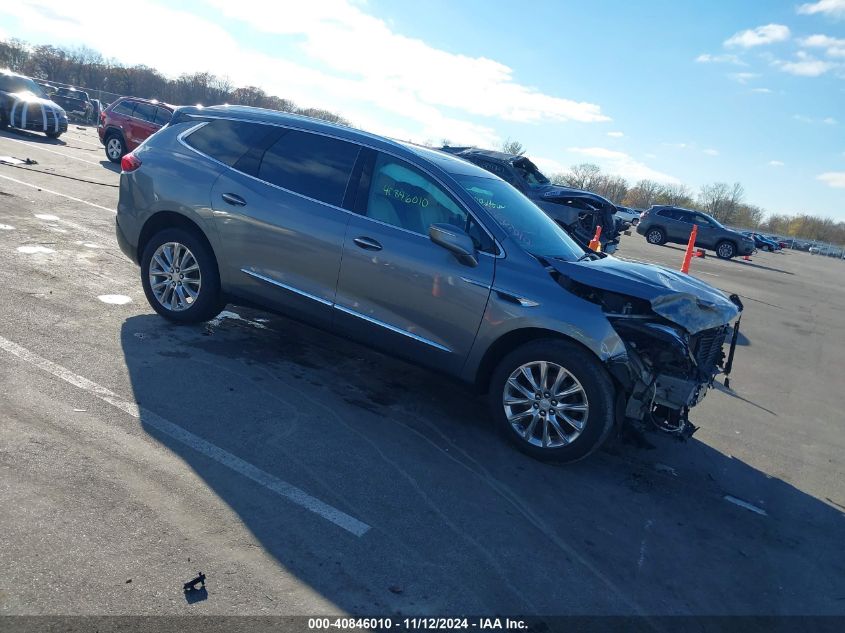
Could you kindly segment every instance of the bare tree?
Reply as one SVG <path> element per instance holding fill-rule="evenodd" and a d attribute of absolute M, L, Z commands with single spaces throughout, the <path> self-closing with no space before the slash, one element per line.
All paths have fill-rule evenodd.
<path fill-rule="evenodd" d="M 516 140 L 513 140 L 509 137 L 502 143 L 501 148 L 502 152 L 509 154 L 520 156 L 525 153 L 525 149 L 522 143 Z"/>
<path fill-rule="evenodd" d="M 644 179 L 637 182 L 635 186 L 628 192 L 623 201 L 626 206 L 639 209 L 646 209 L 655 204 L 659 196 L 663 189 L 663 185 L 653 180 Z"/>
<path fill-rule="evenodd" d="M 29 45 L 26 42 L 13 38 L 4 42 L 0 42 L 0 67 L 8 68 L 15 72 L 23 72 L 31 56 Z"/>
<path fill-rule="evenodd" d="M 600 166 L 590 163 L 582 163 L 577 165 L 573 165 L 568 172 L 561 174 L 555 174 L 555 180 L 556 184 L 562 184 L 569 187 L 586 190 L 592 190 L 597 187 L 602 177 Z"/>

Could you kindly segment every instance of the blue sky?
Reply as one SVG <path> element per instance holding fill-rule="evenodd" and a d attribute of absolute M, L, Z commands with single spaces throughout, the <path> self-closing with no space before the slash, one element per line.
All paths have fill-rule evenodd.
<path fill-rule="evenodd" d="M 396 0 L 279 2 L 196 0 L 179 3 L 137 0 L 116 30 L 107 4 L 26 0 L 0 5 L 0 37 L 18 37 L 32 42 L 89 46 L 126 63 L 145 63 L 167 74 L 205 70 L 229 76 L 235 84 L 253 84 L 303 105 L 324 107 L 341 113 L 360 127 L 399 138 L 495 146 L 508 137 L 522 141 L 531 157 L 547 172 L 562 171 L 575 162 L 594 162 L 633 181 L 642 178 L 684 183 L 696 190 L 705 182 L 738 180 L 746 186 L 747 200 L 776 213 L 808 212 L 845 220 L 845 0 L 799 2 L 565 1 Z"/>

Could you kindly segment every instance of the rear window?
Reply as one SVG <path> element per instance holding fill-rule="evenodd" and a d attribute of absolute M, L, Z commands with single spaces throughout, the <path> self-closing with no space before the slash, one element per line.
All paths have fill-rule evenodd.
<path fill-rule="evenodd" d="M 673 209 L 662 209 L 657 211 L 657 215 L 673 219 L 679 219 L 679 212 Z"/>
<path fill-rule="evenodd" d="M 187 136 L 184 140 L 189 146 L 206 155 L 231 167 L 254 145 L 258 143 L 267 133 L 267 129 L 259 124 L 225 120 L 214 120 Z"/>
<path fill-rule="evenodd" d="M 360 149 L 358 145 L 320 135 L 297 131 L 288 131 L 266 151 L 259 167 L 258 178 L 308 197 L 338 206 L 342 203 L 347 184 Z"/>
<path fill-rule="evenodd" d="M 135 108 L 135 102 L 126 100 L 119 103 L 112 109 L 112 112 L 123 115 L 132 116 Z"/>

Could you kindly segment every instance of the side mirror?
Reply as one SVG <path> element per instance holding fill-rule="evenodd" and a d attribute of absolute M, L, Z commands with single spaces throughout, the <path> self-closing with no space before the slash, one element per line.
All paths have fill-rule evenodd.
<path fill-rule="evenodd" d="M 470 267 L 474 267 L 478 265 L 474 243 L 468 234 L 459 228 L 449 224 L 432 224 L 429 228 L 428 234 L 432 242 L 444 248 L 452 253 L 459 262 Z"/>

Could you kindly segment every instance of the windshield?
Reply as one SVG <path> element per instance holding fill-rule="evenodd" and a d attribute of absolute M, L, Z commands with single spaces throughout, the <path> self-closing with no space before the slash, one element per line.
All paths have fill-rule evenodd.
<path fill-rule="evenodd" d="M 0 74 L 0 90 L 10 93 L 26 92 L 27 91 L 32 93 L 39 97 L 43 98 L 47 96 L 42 88 L 31 79 L 24 77 L 5 75 Z"/>
<path fill-rule="evenodd" d="M 453 174 L 453 176 L 469 194 L 475 198 L 514 241 L 531 254 L 551 258 L 558 258 L 567 261 L 576 261 L 585 253 L 565 231 L 538 207 L 508 183 L 497 179 Z"/>
<path fill-rule="evenodd" d="M 544 176 L 531 162 L 526 159 L 522 159 L 513 163 L 514 167 L 528 186 L 533 187 L 547 185 L 550 183 L 549 179 Z"/>

